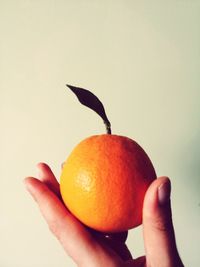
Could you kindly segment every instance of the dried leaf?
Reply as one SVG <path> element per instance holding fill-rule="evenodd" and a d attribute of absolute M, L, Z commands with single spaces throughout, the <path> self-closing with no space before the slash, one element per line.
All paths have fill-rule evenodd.
<path fill-rule="evenodd" d="M 111 125 L 108 119 L 103 105 L 99 99 L 92 93 L 88 90 L 82 88 L 76 87 L 69 85 L 67 85 L 77 97 L 80 102 L 81 103 L 91 109 L 95 111 L 103 120 L 106 126 L 107 132 L 109 134 L 111 134 Z"/>

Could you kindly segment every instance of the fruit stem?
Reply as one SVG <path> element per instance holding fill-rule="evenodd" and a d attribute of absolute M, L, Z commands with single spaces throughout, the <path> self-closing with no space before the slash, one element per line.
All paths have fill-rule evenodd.
<path fill-rule="evenodd" d="M 105 127 L 106 125 L 106 130 L 107 134 L 112 134 L 111 129 L 111 124 L 109 122 L 105 121 L 104 120 Z"/>

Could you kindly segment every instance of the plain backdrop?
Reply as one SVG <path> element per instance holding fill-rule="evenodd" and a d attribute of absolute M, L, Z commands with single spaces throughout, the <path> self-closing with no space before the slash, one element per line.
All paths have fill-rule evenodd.
<path fill-rule="evenodd" d="M 149 1 L 109 0 L 0 0 L 0 182 L 0 267 L 71 267 L 75 265 L 63 251 L 57 240 L 52 236 L 37 207 L 23 187 L 23 178 L 27 176 L 37 176 L 36 164 L 41 161 L 49 164 L 59 179 L 61 164 L 67 157 L 74 146 L 87 136 L 104 133 L 105 129 L 101 119 L 93 112 L 79 104 L 76 98 L 64 85 L 67 83 L 89 89 L 99 97 L 104 104 L 112 126 L 113 133 L 128 136 L 138 142 L 148 153 L 155 167 L 158 176 L 165 175 L 170 177 L 172 182 L 172 196 L 173 216 L 178 248 L 186 267 L 200 267 L 199 245 L 200 235 L 200 117 L 200 0 Z M 130 231 L 127 244 L 135 257 L 143 254 L 142 227 Z"/>

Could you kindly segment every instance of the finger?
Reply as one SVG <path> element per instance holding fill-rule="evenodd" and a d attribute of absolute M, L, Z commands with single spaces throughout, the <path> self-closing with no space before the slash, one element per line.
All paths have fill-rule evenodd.
<path fill-rule="evenodd" d="M 65 250 L 72 258 L 78 264 L 81 258 L 82 261 L 88 257 L 89 253 L 91 257 L 94 255 L 94 251 L 95 243 L 91 237 L 89 233 L 82 225 L 82 224 L 71 215 L 53 192 L 49 190 L 47 186 L 40 181 L 34 178 L 29 177 L 25 179 L 25 184 L 28 190 L 31 194 L 38 204 L 41 211 L 49 227 L 52 232 L 57 238 L 61 243 Z"/>
<path fill-rule="evenodd" d="M 48 165 L 44 163 L 39 163 L 37 164 L 38 172 L 38 177 L 42 182 L 46 184 L 48 188 L 54 192 L 60 199 L 61 197 L 60 192 L 60 188 L 59 184 L 52 171 Z"/>
<path fill-rule="evenodd" d="M 121 242 L 121 243 L 125 243 L 127 239 L 128 235 L 128 231 L 124 231 L 126 232 L 113 233 L 109 234 L 111 233 L 105 234 L 105 237 L 114 241 Z"/>
<path fill-rule="evenodd" d="M 127 262 L 125 264 L 124 267 L 147 267 L 146 262 L 146 257 L 144 256 L 142 256 L 136 259 L 132 260 L 125 261 Z"/>
<path fill-rule="evenodd" d="M 112 250 L 116 252 L 116 254 L 120 256 L 123 261 L 126 261 L 132 259 L 132 256 L 128 248 L 125 243 L 124 243 L 110 239 L 104 239 L 104 241 Z"/>
<path fill-rule="evenodd" d="M 143 210 L 143 227 L 145 246 L 147 258 L 147 263 L 151 266 L 163 266 L 163 261 L 166 267 L 175 267 L 183 266 L 180 259 L 176 246 L 175 237 L 172 221 L 170 201 L 171 184 L 169 178 L 165 177 L 161 177 L 154 181 L 150 186 L 145 196 Z"/>
<path fill-rule="evenodd" d="M 25 179 L 25 184 L 28 190 L 36 201 L 50 229 L 60 242 L 67 253 L 77 264 L 79 266 L 93 266 L 94 262 L 102 262 L 102 266 L 106 265 L 105 262 L 116 262 L 116 264 L 121 263 L 119 258 L 110 250 L 106 251 L 98 244 L 86 228 L 70 213 L 68 211 L 56 195 L 42 182 L 35 178 L 29 177 Z"/>
<path fill-rule="evenodd" d="M 134 260 L 134 267 L 146 267 L 147 266 L 146 263 L 146 257 L 144 256 L 142 256 Z"/>
<path fill-rule="evenodd" d="M 132 259 L 132 256 L 129 250 L 124 242 L 121 242 L 120 237 L 123 237 L 124 233 L 119 233 L 119 237 L 118 237 L 116 232 L 115 237 L 116 237 L 115 239 L 110 236 L 106 235 L 103 233 L 92 230 L 92 233 L 95 238 L 99 242 L 104 246 L 108 246 L 107 247 L 112 249 L 117 255 L 119 255 L 122 260 L 125 261 Z M 91 229 L 90 230 L 91 232 Z"/>
<path fill-rule="evenodd" d="M 100 236 L 104 238 L 112 240 L 118 242 L 125 243 L 127 239 L 128 235 L 128 231 L 121 232 L 115 233 L 111 233 L 101 232 L 94 230 L 90 228 L 88 228 L 91 233 L 96 236 Z"/>

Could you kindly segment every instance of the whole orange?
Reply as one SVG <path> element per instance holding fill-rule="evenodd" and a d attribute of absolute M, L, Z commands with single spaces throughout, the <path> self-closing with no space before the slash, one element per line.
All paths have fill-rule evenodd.
<path fill-rule="evenodd" d="M 104 232 L 121 232 L 135 227 L 141 224 L 142 220 L 142 209 L 144 196 L 147 189 L 151 182 L 157 177 L 153 166 L 149 158 L 143 149 L 134 141 L 127 137 L 109 134 L 98 135 L 92 136 L 84 140 L 76 146 L 64 164 L 61 176 L 60 184 L 61 194 L 64 202 L 70 212 L 84 224 L 96 230 Z"/>

